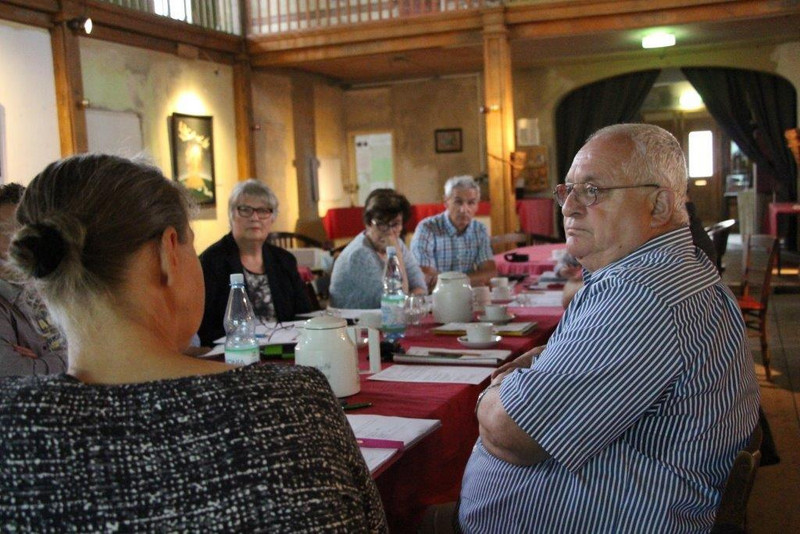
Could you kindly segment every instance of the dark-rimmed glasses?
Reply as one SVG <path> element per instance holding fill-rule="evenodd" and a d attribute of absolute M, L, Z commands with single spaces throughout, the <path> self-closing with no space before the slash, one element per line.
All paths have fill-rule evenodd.
<path fill-rule="evenodd" d="M 273 209 L 269 208 L 256 208 L 251 206 L 245 205 L 237 205 L 236 210 L 239 215 L 244 218 L 251 218 L 254 212 L 259 220 L 264 220 L 270 217 L 273 213 Z"/>
<path fill-rule="evenodd" d="M 397 221 L 389 223 L 378 221 L 374 219 L 370 223 L 377 228 L 382 232 L 386 232 L 391 229 L 394 230 L 399 229 L 403 227 L 403 221 Z"/>
<path fill-rule="evenodd" d="M 661 186 L 657 184 L 646 184 L 600 187 L 590 183 L 584 183 L 576 184 L 569 183 L 565 184 L 560 184 L 555 187 L 553 194 L 559 205 L 563 207 L 570 194 L 574 193 L 578 202 L 587 207 L 595 203 L 599 192 L 618 189 L 625 189 L 645 187 L 649 187 L 660 188 Z"/>

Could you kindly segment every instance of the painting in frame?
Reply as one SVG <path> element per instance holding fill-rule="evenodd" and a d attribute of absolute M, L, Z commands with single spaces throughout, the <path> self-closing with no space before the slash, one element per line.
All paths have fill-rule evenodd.
<path fill-rule="evenodd" d="M 184 185 L 198 204 L 205 206 L 214 205 L 216 201 L 215 186 L 213 142 L 213 122 L 211 116 L 198 116 L 175 113 L 171 115 L 171 131 L 173 175 L 174 179 Z"/>
<path fill-rule="evenodd" d="M 458 128 L 450 128 L 446 129 L 435 129 L 435 153 L 462 152 L 462 129 Z"/>

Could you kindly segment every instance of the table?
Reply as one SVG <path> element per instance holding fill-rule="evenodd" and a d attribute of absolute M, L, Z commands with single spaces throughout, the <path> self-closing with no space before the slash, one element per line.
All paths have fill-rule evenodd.
<path fill-rule="evenodd" d="M 557 243 L 559 244 L 536 245 L 522 247 L 499 254 L 493 256 L 497 269 L 499 275 L 523 274 L 528 275 L 534 275 L 553 270 L 557 262 L 552 255 L 553 251 L 558 250 L 562 250 L 566 248 L 566 243 Z M 528 254 L 529 260 L 522 262 L 512 262 L 508 261 L 504 258 L 504 254 L 511 254 L 509 253 Z"/>
<path fill-rule="evenodd" d="M 520 230 L 525 233 L 552 236 L 554 232 L 554 202 L 553 198 L 530 198 L 517 200 L 516 205 L 516 211 L 519 218 Z"/>
<path fill-rule="evenodd" d="M 424 510 L 430 505 L 457 500 L 464 469 L 478 434 L 477 421 L 474 416 L 474 407 L 478 395 L 486 385 L 436 384 L 399 383 L 371 381 L 361 376 L 361 392 L 348 398 L 348 402 L 372 402 L 371 407 L 352 413 L 367 413 L 393 416 L 440 419 L 442 426 L 410 449 L 403 452 L 396 461 L 379 474 L 376 479 L 392 533 L 416 532 Z M 564 311 L 560 308 L 510 308 L 520 321 L 537 321 L 539 326 L 527 337 L 505 337 L 496 348 L 512 350 L 514 356 L 546 342 Z M 419 345 L 452 348 L 460 347 L 455 336 L 433 335 L 422 329 L 412 327 L 401 343 L 404 347 Z M 362 354 L 362 367 L 367 365 Z M 427 326 L 433 326 L 429 317 Z"/>
<path fill-rule="evenodd" d="M 778 237 L 778 219 L 779 215 L 800 216 L 800 203 L 792 202 L 786 202 L 782 203 L 769 203 L 768 233 L 774 237 Z M 781 268 L 780 249 L 779 247 L 778 258 L 778 273 L 780 276 Z"/>

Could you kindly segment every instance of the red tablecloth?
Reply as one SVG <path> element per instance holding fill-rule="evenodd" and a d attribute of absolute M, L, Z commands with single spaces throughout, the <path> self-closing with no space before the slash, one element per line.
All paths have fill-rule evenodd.
<path fill-rule="evenodd" d="M 439 419 L 442 424 L 440 428 L 406 451 L 376 479 L 392 533 L 416 532 L 423 512 L 429 505 L 456 500 L 459 494 L 463 471 L 478 434 L 477 422 L 474 416 L 474 407 L 478 394 L 486 385 L 462 385 L 403 383 L 372 381 L 362 375 L 360 393 L 348 398 L 348 402 L 371 402 L 373 406 L 353 413 L 369 413 L 394 416 Z M 538 321 L 537 329 L 528 337 L 505 337 L 496 348 L 512 350 L 515 356 L 531 348 L 545 343 L 554 329 L 563 311 L 557 308 L 513 308 L 518 320 Z M 455 336 L 434 335 L 419 327 L 413 327 L 402 341 L 402 346 L 420 345 L 453 348 L 460 347 Z M 362 353 L 362 367 L 367 364 Z"/>
<path fill-rule="evenodd" d="M 530 198 L 517 200 L 516 205 L 516 210 L 519 218 L 520 230 L 525 233 L 537 234 L 548 236 L 552 236 L 554 232 L 554 200 L 551 198 Z"/>
<path fill-rule="evenodd" d="M 350 207 L 348 208 L 332 208 L 328 210 L 322 220 L 328 238 L 332 240 L 341 238 L 354 237 L 364 229 L 363 213 L 364 207 Z M 426 217 L 441 213 L 445 209 L 443 203 L 434 203 L 430 204 L 420 204 L 412 205 L 410 217 L 406 224 L 406 230 L 413 232 L 419 222 Z M 479 202 L 477 215 L 486 216 L 490 214 L 490 205 L 488 201 Z"/>
<path fill-rule="evenodd" d="M 769 223 L 768 233 L 773 236 L 778 237 L 778 215 L 789 215 L 800 216 L 800 203 L 790 202 L 786 202 L 784 203 L 769 203 L 769 218 L 768 225 Z"/>
<path fill-rule="evenodd" d="M 494 255 L 494 260 L 497 267 L 498 274 L 502 275 L 517 274 L 524 274 L 531 275 L 540 274 L 546 271 L 552 271 L 557 261 L 552 256 L 553 251 L 567 248 L 565 244 L 560 243 L 558 244 L 536 245 L 526 247 L 522 247 L 500 254 Z M 509 262 L 503 256 L 510 253 L 527 254 L 529 259 L 523 262 Z"/>

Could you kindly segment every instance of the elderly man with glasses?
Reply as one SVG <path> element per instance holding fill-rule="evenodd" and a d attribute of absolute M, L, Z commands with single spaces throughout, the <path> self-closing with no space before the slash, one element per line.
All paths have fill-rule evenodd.
<path fill-rule="evenodd" d="M 736 301 L 705 254 L 692 244 L 685 207 L 686 166 L 681 147 L 671 134 L 653 125 L 625 124 L 605 128 L 594 134 L 577 154 L 565 182 L 554 191 L 562 210 L 568 250 L 584 267 L 585 286 L 577 293 L 547 345 L 535 349 L 497 370 L 475 406 L 481 434 L 464 473 L 458 519 L 463 532 L 707 532 L 712 527 L 726 477 L 736 454 L 746 444 L 758 418 L 758 386 L 743 323 Z"/>
<path fill-rule="evenodd" d="M 403 276 L 403 286 L 406 294 L 427 294 L 424 276 L 416 260 L 405 245 L 402 238 L 403 227 L 410 214 L 410 204 L 404 196 L 391 189 L 374 189 L 365 200 L 364 220 L 365 230 L 349 243 L 335 261 L 331 277 L 330 292 L 330 303 L 334 308 L 357 309 L 379 309 L 383 289 L 382 281 L 388 246 L 395 247 Z"/>
<path fill-rule="evenodd" d="M 446 182 L 444 188 L 445 212 L 422 220 L 417 226 L 411 245 L 412 251 L 418 260 L 431 290 L 436 284 L 439 273 L 450 271 L 464 272 L 468 275 L 472 286 L 488 285 L 491 278 L 497 275 L 496 267 L 493 258 L 488 231 L 485 225 L 474 219 L 480 199 L 480 188 L 471 176 L 455 176 Z"/>
<path fill-rule="evenodd" d="M 232 231 L 206 249 L 200 256 L 205 282 L 205 311 L 198 333 L 202 346 L 211 346 L 216 339 L 225 335 L 223 321 L 229 293 L 229 281 L 231 273 L 240 273 L 244 275 L 247 292 L 257 317 L 263 322 L 292 320 L 297 314 L 311 311 L 311 304 L 297 269 L 297 261 L 291 253 L 266 241 L 278 211 L 278 199 L 269 187 L 253 178 L 235 186 L 229 199 L 229 220 Z"/>

